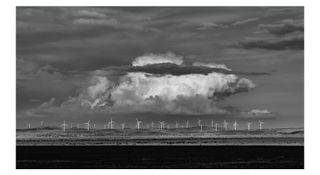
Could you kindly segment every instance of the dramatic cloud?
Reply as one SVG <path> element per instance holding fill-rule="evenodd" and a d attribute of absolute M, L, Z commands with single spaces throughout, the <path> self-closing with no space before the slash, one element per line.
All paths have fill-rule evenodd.
<path fill-rule="evenodd" d="M 143 66 L 153 64 L 166 63 L 170 63 L 180 65 L 183 63 L 183 57 L 181 56 L 176 55 L 173 53 L 169 52 L 166 54 L 152 54 L 152 53 L 141 56 L 136 58 L 132 63 L 133 66 Z"/>
<path fill-rule="evenodd" d="M 106 77 L 94 77 L 94 79 L 99 79 L 97 83 L 87 88 L 87 90 L 81 93 L 77 98 L 81 103 L 81 105 L 92 108 L 102 107 L 107 108 L 111 107 L 111 110 L 118 109 L 126 110 L 131 107 L 134 110 L 140 109 L 143 106 L 145 110 L 152 112 L 154 108 L 162 109 L 162 112 L 175 113 L 181 100 L 191 99 L 195 98 L 199 100 L 199 98 L 204 99 L 206 103 L 216 101 L 225 96 L 240 92 L 247 91 L 255 87 L 255 86 L 250 80 L 244 79 L 240 79 L 234 75 L 226 75 L 218 73 L 212 73 L 207 75 L 195 74 L 176 76 L 172 75 L 156 76 L 145 73 L 128 73 L 127 75 L 122 77 L 118 85 L 109 81 Z M 197 108 L 199 108 L 202 103 L 199 103 Z M 113 107 L 109 105 L 113 103 Z M 207 105 L 208 108 L 213 107 Z M 200 113 L 202 111 L 196 111 Z"/>
<path fill-rule="evenodd" d="M 273 24 L 260 24 L 259 27 L 262 30 L 267 31 L 267 32 L 277 36 L 281 36 L 295 32 L 304 32 L 304 21 L 302 20 L 298 20 L 286 19 L 288 20 L 284 20 L 279 23 Z"/>
<path fill-rule="evenodd" d="M 71 97 L 59 106 L 53 107 L 54 99 L 52 99 L 48 102 L 44 103 L 36 109 L 31 111 L 29 114 L 35 114 L 60 112 L 73 111 L 79 112 L 78 110 L 89 112 L 122 113 L 140 113 L 177 114 L 199 115 L 208 114 L 233 114 L 233 111 L 229 111 L 219 105 L 219 101 L 233 94 L 249 91 L 257 86 L 253 82 L 245 78 L 240 78 L 236 75 L 231 73 L 227 74 L 220 72 L 211 72 L 206 74 L 198 73 L 192 73 L 179 75 L 167 74 L 155 74 L 143 72 L 128 72 L 117 79 L 110 79 L 108 74 L 103 71 L 96 71 L 89 80 L 90 85 L 81 89 L 79 96 Z M 132 65 L 143 65 L 147 66 L 167 64 L 184 67 L 182 57 L 171 53 L 167 54 L 149 54 L 141 57 L 137 57 Z M 212 63 L 206 64 L 198 62 L 192 67 L 201 67 L 216 70 L 222 70 L 227 71 L 229 70 L 225 65 Z"/>
<path fill-rule="evenodd" d="M 302 36 L 293 36 L 295 37 L 276 38 L 266 39 L 261 40 L 259 39 L 242 41 L 235 45 L 238 47 L 246 49 L 257 49 L 276 50 L 303 50 L 304 48 L 304 37 Z"/>

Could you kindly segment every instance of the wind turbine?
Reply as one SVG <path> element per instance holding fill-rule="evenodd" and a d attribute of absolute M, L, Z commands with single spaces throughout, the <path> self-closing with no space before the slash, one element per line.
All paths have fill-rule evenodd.
<path fill-rule="evenodd" d="M 152 130 L 154 126 L 154 122 L 152 120 L 151 124 L 151 128 Z"/>
<path fill-rule="evenodd" d="M 198 126 L 200 127 L 202 120 L 198 119 Z"/>
<path fill-rule="evenodd" d="M 250 131 L 250 127 L 252 123 L 253 122 L 247 122 L 248 131 Z"/>
<path fill-rule="evenodd" d="M 41 121 L 40 124 L 41 127 L 43 127 L 43 121 Z"/>
<path fill-rule="evenodd" d="M 218 129 L 218 123 L 215 123 L 215 130 L 217 133 Z"/>
<path fill-rule="evenodd" d="M 212 119 L 211 124 L 212 129 L 214 126 L 214 121 Z"/>
<path fill-rule="evenodd" d="M 200 126 L 200 132 L 202 132 L 202 123 Z"/>
<path fill-rule="evenodd" d="M 223 125 L 224 125 L 224 129 L 227 130 L 228 124 L 226 121 L 227 120 L 224 120 Z"/>
<path fill-rule="evenodd" d="M 125 123 L 122 123 L 121 125 L 122 129 L 123 131 L 125 127 Z"/>
<path fill-rule="evenodd" d="M 87 123 L 84 123 L 87 128 L 88 132 L 90 129 L 90 121 L 89 119 Z"/>
<path fill-rule="evenodd" d="M 115 122 L 112 120 L 112 117 L 110 120 L 110 129 L 113 129 L 113 126 Z"/>
<path fill-rule="evenodd" d="M 29 122 L 28 126 L 29 130 L 31 128 L 31 124 Z"/>
<path fill-rule="evenodd" d="M 63 124 L 59 125 L 63 127 L 63 131 L 65 131 L 67 124 L 66 125 L 65 121 L 64 119 Z"/>
<path fill-rule="evenodd" d="M 137 123 L 136 126 L 137 129 L 140 129 L 140 123 L 141 125 L 142 121 L 140 121 L 136 118 Z"/>
<path fill-rule="evenodd" d="M 160 130 L 162 130 L 164 128 L 165 122 L 166 121 L 159 121 L 160 126 Z"/>
<path fill-rule="evenodd" d="M 189 121 L 187 119 L 186 124 L 186 128 L 190 127 L 189 126 Z"/>
<path fill-rule="evenodd" d="M 236 121 L 236 119 L 233 125 L 234 126 L 234 130 L 237 130 L 237 126 L 239 126 L 239 125 Z"/>
<path fill-rule="evenodd" d="M 262 125 L 265 123 L 259 120 L 259 126 L 260 132 L 262 129 Z"/>
<path fill-rule="evenodd" d="M 179 125 L 177 121 L 176 120 L 175 127 L 177 130 L 179 126 Z"/>

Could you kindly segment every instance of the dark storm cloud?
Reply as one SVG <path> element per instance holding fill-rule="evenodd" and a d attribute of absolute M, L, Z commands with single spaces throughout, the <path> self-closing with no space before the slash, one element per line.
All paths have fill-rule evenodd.
<path fill-rule="evenodd" d="M 231 71 L 225 70 L 226 69 L 213 68 L 197 66 L 180 66 L 175 64 L 167 63 L 164 63 L 160 64 L 154 64 L 142 66 L 139 66 L 131 67 L 126 71 L 131 72 L 142 72 L 154 74 L 164 74 L 177 75 L 196 74 L 206 74 L 214 72 L 227 74 L 231 74 Z"/>
<path fill-rule="evenodd" d="M 295 32 L 304 32 L 304 24 L 303 20 L 297 20 L 287 19 L 280 22 L 281 23 L 269 24 L 260 24 L 259 27 L 262 30 L 268 31 L 267 32 L 277 36 L 281 36 Z"/>
<path fill-rule="evenodd" d="M 302 36 L 295 36 L 293 37 L 280 38 L 264 39 L 250 40 L 242 41 L 237 44 L 236 43 L 236 47 L 247 49 L 257 49 L 276 50 L 303 50 L 304 48 L 304 37 Z"/>
<path fill-rule="evenodd" d="M 163 63 L 161 64 L 155 64 L 143 66 L 129 67 L 128 66 L 127 72 L 143 72 L 153 74 L 161 74 L 177 75 L 198 74 L 207 74 L 215 72 L 216 73 L 228 74 L 247 75 L 269 75 L 268 73 L 262 72 L 242 72 L 232 71 L 220 68 L 213 68 L 202 66 L 196 66 L 186 65 L 180 66 L 175 64 L 167 63 Z"/>

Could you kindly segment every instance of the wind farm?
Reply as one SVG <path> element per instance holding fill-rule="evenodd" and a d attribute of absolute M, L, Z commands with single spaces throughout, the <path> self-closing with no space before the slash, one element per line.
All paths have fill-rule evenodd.
<path fill-rule="evenodd" d="M 58 126 L 44 126 L 41 124 L 32 128 L 27 127 L 22 129 L 17 129 L 17 145 L 214 145 L 299 145 L 303 145 L 304 139 L 303 140 L 304 132 L 303 128 L 275 128 L 261 127 L 266 123 L 260 120 L 253 122 L 235 120 L 232 124 L 233 128 L 228 128 L 228 121 L 216 122 L 212 120 L 206 121 L 200 119 L 192 121 L 175 121 L 171 123 L 164 121 L 158 121 L 158 125 L 153 121 L 144 121 L 137 118 L 135 121 L 135 125 L 121 121 L 117 122 L 111 118 L 106 124 L 99 125 L 91 124 L 95 121 L 88 121 L 81 124 L 77 123 L 77 128 L 67 124 L 64 119 Z M 185 123 L 185 125 L 178 124 Z"/>
<path fill-rule="evenodd" d="M 304 128 L 268 128 L 268 121 L 228 121 L 206 120 L 202 119 L 182 121 L 146 121 L 138 118 L 130 122 L 108 119 L 106 123 L 93 125 L 98 122 L 93 120 L 83 121 L 69 121 L 63 120 L 54 126 L 38 124 L 28 124 L 25 128 L 17 129 L 16 142 L 18 154 L 17 163 L 18 168 L 90 168 L 94 167 L 101 168 L 139 168 L 143 167 L 154 168 L 275 168 L 299 168 L 303 167 Z M 38 159 L 45 160 L 51 163 L 45 164 L 41 163 Z M 71 127 L 70 123 L 77 123 L 77 127 Z M 228 123 L 232 123 L 233 128 L 227 128 Z M 191 157 L 192 161 L 187 161 L 181 164 L 181 160 L 190 160 Z M 208 154 L 215 159 L 208 159 Z M 201 160 L 201 164 L 193 163 Z M 253 154 L 243 155 L 249 152 Z M 166 163 L 159 163 L 160 160 Z"/>

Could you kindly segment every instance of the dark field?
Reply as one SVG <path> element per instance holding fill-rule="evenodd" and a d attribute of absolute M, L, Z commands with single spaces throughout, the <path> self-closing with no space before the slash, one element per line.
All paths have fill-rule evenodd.
<path fill-rule="evenodd" d="M 17 146 L 17 160 L 16 165 L 17 169 L 83 169 L 93 168 L 100 169 L 133 168 L 131 169 L 144 168 L 158 169 L 161 168 L 191 169 L 198 168 L 210 168 L 208 169 L 222 168 L 254 169 L 258 168 L 269 169 L 269 168 L 276 169 L 300 169 L 304 168 L 304 146 Z"/>

